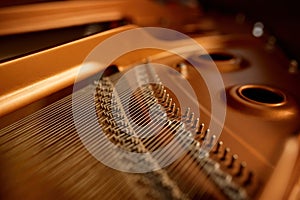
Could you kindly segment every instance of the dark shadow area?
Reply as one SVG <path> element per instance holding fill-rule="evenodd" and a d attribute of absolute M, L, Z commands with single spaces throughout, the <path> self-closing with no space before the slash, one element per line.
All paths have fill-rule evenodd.
<path fill-rule="evenodd" d="M 246 18 L 254 22 L 259 21 L 263 23 L 265 27 L 271 34 L 275 36 L 279 45 L 287 55 L 291 58 L 295 58 L 300 61 L 300 37 L 299 39 L 300 31 L 300 15 L 298 3 L 296 0 L 276 1 L 266 0 L 268 1 L 252 0 L 254 1 L 242 0 L 199 0 L 199 3 L 203 6 L 204 11 L 209 12 L 217 12 L 221 15 L 224 14 L 228 14 L 232 15 L 236 14 L 241 13 L 245 14 Z"/>

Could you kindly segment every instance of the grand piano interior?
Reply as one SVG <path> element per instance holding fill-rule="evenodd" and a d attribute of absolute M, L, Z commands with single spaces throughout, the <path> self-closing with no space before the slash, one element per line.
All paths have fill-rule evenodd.
<path fill-rule="evenodd" d="M 2 0 L 0 4 L 0 125 L 0 199 L 219 199 L 300 199 L 300 76 L 298 63 L 300 59 L 299 14 L 296 2 L 213 0 L 111 0 L 64 0 L 60 1 L 42 0 Z M 118 40 L 125 33 L 134 33 L 136 37 Z M 102 48 L 112 37 L 116 39 L 106 49 Z M 140 47 L 127 51 L 121 49 Z M 158 27 L 162 29 L 148 28 L 143 27 Z"/>

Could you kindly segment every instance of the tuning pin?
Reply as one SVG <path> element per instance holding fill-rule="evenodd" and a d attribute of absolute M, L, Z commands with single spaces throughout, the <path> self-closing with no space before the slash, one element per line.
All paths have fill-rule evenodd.
<path fill-rule="evenodd" d="M 233 168 L 238 158 L 238 156 L 239 155 L 235 154 L 233 155 L 232 155 L 230 163 L 228 166 L 228 168 Z"/>
<path fill-rule="evenodd" d="M 166 90 L 163 90 L 162 101 L 163 103 L 165 101 L 166 97 L 167 93 L 166 95 Z"/>
<path fill-rule="evenodd" d="M 210 130 L 208 130 L 210 129 L 206 130 L 205 134 L 206 135 L 201 138 L 203 140 L 207 140 L 203 142 L 205 146 L 205 148 L 209 148 L 210 149 L 214 144 L 216 139 L 216 135 L 214 135 L 210 136 L 209 133 Z"/>
<path fill-rule="evenodd" d="M 186 110 L 184 116 L 183 114 L 183 118 L 187 118 L 188 117 L 190 112 L 190 108 L 188 107 Z"/>
<path fill-rule="evenodd" d="M 212 147 L 213 146 L 216 139 L 216 135 L 212 135 L 210 138 L 209 145 L 208 143 L 209 147 Z"/>
<path fill-rule="evenodd" d="M 113 128 L 113 134 L 116 136 L 120 136 L 121 134 L 120 130 L 117 128 Z"/>
<path fill-rule="evenodd" d="M 170 98 L 167 104 L 167 106 L 170 110 L 171 109 L 172 103 L 172 98 Z"/>
<path fill-rule="evenodd" d="M 176 117 L 180 116 L 179 115 L 179 111 L 180 111 L 178 107 L 175 109 L 175 110 L 174 115 Z M 175 107 L 175 105 L 174 103 L 174 109 Z"/>
<path fill-rule="evenodd" d="M 188 71 L 187 66 L 184 62 L 181 62 L 177 64 L 176 67 L 183 76 L 186 77 L 188 75 Z"/>
<path fill-rule="evenodd" d="M 164 90 L 164 86 L 162 84 L 159 91 L 159 98 L 162 98 Z"/>
<path fill-rule="evenodd" d="M 106 129 L 106 130 L 111 133 L 114 133 L 115 128 L 110 126 Z"/>
<path fill-rule="evenodd" d="M 197 135 L 201 135 L 203 133 L 204 129 L 204 123 L 201 123 L 196 133 Z"/>
<path fill-rule="evenodd" d="M 163 101 L 166 103 L 168 103 L 169 99 L 169 94 L 166 94 L 166 97 Z"/>
<path fill-rule="evenodd" d="M 189 123 L 191 123 L 194 119 L 194 113 L 191 113 L 188 118 L 187 121 Z"/>
<path fill-rule="evenodd" d="M 201 140 L 205 140 L 209 134 L 210 133 L 210 129 L 207 129 L 204 133 L 201 138 Z"/>
<path fill-rule="evenodd" d="M 173 103 L 170 108 L 171 113 L 174 115 L 175 115 L 175 110 L 176 109 L 175 105 L 176 107 L 175 103 Z"/>
<path fill-rule="evenodd" d="M 217 145 L 214 151 L 213 152 L 214 154 L 218 154 L 219 153 L 221 148 L 223 144 L 222 140 L 221 142 L 220 140 L 217 144 Z"/>
<path fill-rule="evenodd" d="M 199 118 L 198 117 L 195 121 L 194 119 L 194 122 L 192 126 L 193 129 L 196 129 L 198 126 L 199 122 Z M 196 132 L 197 132 L 197 131 L 196 130 Z"/>
<path fill-rule="evenodd" d="M 253 180 L 253 177 L 254 175 L 252 171 L 249 171 L 248 175 L 245 181 L 244 182 L 245 187 L 246 186 L 251 184 Z"/>
<path fill-rule="evenodd" d="M 149 89 L 146 94 L 150 96 L 153 96 L 154 95 L 154 91 L 153 91 L 150 89 Z"/>
<path fill-rule="evenodd" d="M 238 172 L 237 171 L 236 176 L 242 176 L 244 172 L 247 165 L 246 162 L 241 162 L 240 165 Z"/>
<path fill-rule="evenodd" d="M 196 135 L 195 139 L 202 139 L 201 136 L 202 138 L 204 127 L 204 123 L 201 123 L 199 126 L 198 130 L 196 131 Z"/>
<path fill-rule="evenodd" d="M 200 148 L 201 144 L 199 143 L 201 142 L 195 141 L 195 146 L 197 149 Z"/>
<path fill-rule="evenodd" d="M 225 161 L 227 157 L 228 153 L 229 155 L 230 149 L 229 148 L 225 148 L 225 149 L 221 158 L 220 159 L 220 160 Z"/>
<path fill-rule="evenodd" d="M 164 87 L 162 83 L 163 82 L 159 82 L 158 85 L 158 89 L 157 89 L 159 92 L 164 89 Z"/>

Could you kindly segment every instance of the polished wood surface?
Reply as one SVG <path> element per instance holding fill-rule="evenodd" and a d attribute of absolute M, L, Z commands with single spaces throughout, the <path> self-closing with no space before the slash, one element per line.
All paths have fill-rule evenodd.
<path fill-rule="evenodd" d="M 224 183 L 235 183 L 253 199 L 263 200 L 278 199 L 298 200 L 300 193 L 299 185 L 300 167 L 300 138 L 299 133 L 300 123 L 300 99 L 299 86 L 300 74 L 289 69 L 290 60 L 274 43 L 270 43 L 270 37 L 266 34 L 261 38 L 253 37 L 248 25 L 233 20 L 229 21 L 221 16 L 201 21 L 201 13 L 190 7 L 179 8 L 172 4 L 162 5 L 147 1 L 67 1 L 7 7 L 0 8 L 0 36 L 67 27 L 125 18 L 129 18 L 134 25 L 127 25 L 85 37 L 81 39 L 0 63 L 0 166 L 1 164 L 0 180 L 3 185 L 0 189 L 0 198 L 15 199 L 148 199 L 183 199 L 182 193 L 193 199 L 230 199 L 224 192 L 226 188 L 214 183 L 209 171 L 222 170 L 217 179 Z M 107 68 L 99 63 L 84 63 L 85 59 L 92 49 L 111 36 L 140 26 L 159 26 L 175 28 L 179 30 L 191 30 L 194 41 L 203 46 L 207 52 L 186 52 L 197 57 L 200 63 L 199 68 L 205 66 L 207 55 L 211 56 L 219 71 L 226 89 L 225 94 L 227 98 L 225 123 L 222 133 L 212 151 L 208 155 L 212 162 L 205 166 L 196 151 L 187 150 L 187 154 L 161 170 L 147 174 L 134 174 L 117 171 L 104 165 L 93 157 L 83 144 L 76 129 L 72 109 L 72 90 L 78 71 L 83 65 L 87 66 L 83 79 L 98 82 L 93 75 Z M 150 62 L 164 64 L 180 74 L 179 78 L 188 80 L 197 96 L 197 101 L 200 105 L 201 121 L 207 125 L 211 120 L 211 101 L 206 84 L 195 68 L 181 57 L 158 49 L 141 49 L 124 54 L 114 61 L 121 75 L 139 64 Z M 100 125 L 107 126 L 110 114 L 105 113 L 110 102 L 85 89 L 92 85 L 84 86 L 79 91 L 80 107 L 82 107 L 82 120 L 91 138 L 98 137 L 99 132 L 94 132 L 86 118 L 86 106 L 85 95 L 95 95 L 95 105 Z M 279 103 L 266 103 L 250 99 L 261 93 L 251 94 L 249 98 L 239 90 L 246 87 L 255 87 L 279 94 Z M 161 92 L 157 88 L 153 92 L 166 109 L 170 109 L 169 105 L 157 94 Z M 185 51 L 189 50 L 184 40 L 170 41 L 176 43 Z M 201 137 L 192 138 L 200 143 L 207 132 L 201 131 Z M 177 104 L 175 94 L 169 93 Z M 173 120 L 174 110 L 168 113 Z M 175 85 L 180 88 L 180 82 L 174 81 Z M 186 96 L 185 102 L 192 100 Z M 109 103 L 103 106 L 99 103 Z"/>
<path fill-rule="evenodd" d="M 143 1 L 135 0 L 91 1 L 85 0 L 87 1 L 68 1 L 48 2 L 44 3 L 23 5 L 0 8 L 0 35 L 4 35 L 52 29 L 101 22 L 112 21 L 124 18 L 128 18 L 133 23 L 140 26 L 159 26 L 179 28 L 187 22 L 195 21 L 200 15 L 199 11 L 196 7 L 192 8 L 185 6 L 180 6 L 176 4 L 167 5 L 155 3 L 149 0 Z"/>

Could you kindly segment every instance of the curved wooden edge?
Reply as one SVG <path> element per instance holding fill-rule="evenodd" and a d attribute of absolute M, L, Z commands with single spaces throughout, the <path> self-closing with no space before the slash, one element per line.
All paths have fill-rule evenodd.
<path fill-rule="evenodd" d="M 198 7 L 192 7 L 174 4 L 175 5 L 164 5 L 148 0 L 133 0 L 95 1 L 88 0 L 84 1 L 63 1 L 31 4 L 27 5 L 15 6 L 0 8 L 0 35 L 4 35 L 21 33 L 35 31 L 47 30 L 57 28 L 67 27 L 87 24 L 99 22 L 103 22 L 119 20 L 124 18 L 128 18 L 135 24 L 142 26 L 150 26 L 179 27 L 188 22 L 195 21 L 200 12 Z"/>
<path fill-rule="evenodd" d="M 63 45 L 40 52 L 24 57 L 4 63 L 0 64 L 0 117 L 5 115 L 20 108 L 73 84 L 77 74 L 85 58 L 94 47 L 102 41 L 111 36 L 118 33 L 136 27 L 129 25 L 101 33 L 85 38 Z M 93 63 L 86 63 L 85 78 L 101 70 L 103 66 Z"/>

